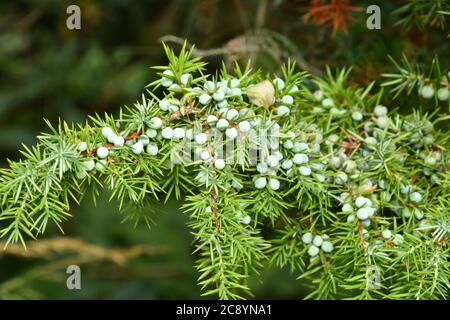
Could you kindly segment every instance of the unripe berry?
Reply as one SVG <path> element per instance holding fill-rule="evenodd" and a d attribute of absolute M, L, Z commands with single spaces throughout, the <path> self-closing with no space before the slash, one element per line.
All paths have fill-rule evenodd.
<path fill-rule="evenodd" d="M 392 236 L 392 232 L 390 230 L 386 229 L 382 231 L 382 237 L 387 240 L 389 240 Z"/>
<path fill-rule="evenodd" d="M 251 220 L 251 217 L 249 215 L 245 215 L 247 216 L 244 216 L 241 220 L 242 223 L 247 225 L 250 224 Z"/>
<path fill-rule="evenodd" d="M 441 101 L 445 101 L 449 99 L 450 93 L 450 92 L 449 88 L 440 88 L 437 92 L 438 99 Z"/>
<path fill-rule="evenodd" d="M 133 153 L 138 154 L 142 153 L 144 149 L 144 145 L 140 142 L 137 142 L 131 146 L 131 148 L 133 152 Z"/>
<path fill-rule="evenodd" d="M 308 244 L 312 242 L 313 237 L 311 232 L 309 232 L 305 233 L 302 237 L 302 241 L 306 244 Z"/>
<path fill-rule="evenodd" d="M 185 74 L 183 74 L 180 78 L 181 83 L 186 86 L 187 85 L 189 84 L 192 77 L 191 74 L 187 73 Z"/>
<path fill-rule="evenodd" d="M 256 167 L 256 169 L 258 172 L 262 174 L 266 174 L 268 170 L 268 165 L 265 163 L 258 163 Z"/>
<path fill-rule="evenodd" d="M 168 111 L 171 105 L 171 104 L 168 100 L 164 99 L 159 102 L 159 108 L 164 111 Z"/>
<path fill-rule="evenodd" d="M 418 192 L 414 192 L 410 194 L 410 200 L 413 202 L 418 203 L 422 201 L 423 196 Z"/>
<path fill-rule="evenodd" d="M 113 130 L 109 127 L 105 127 L 102 129 L 102 133 L 103 137 L 109 140 L 110 138 L 115 136 L 115 134 Z"/>
<path fill-rule="evenodd" d="M 363 118 L 363 116 L 361 112 L 357 111 L 356 111 L 352 113 L 352 119 L 355 121 L 361 121 Z"/>
<path fill-rule="evenodd" d="M 235 88 L 239 86 L 240 82 L 240 80 L 236 78 L 234 78 L 230 80 L 230 86 L 231 88 Z"/>
<path fill-rule="evenodd" d="M 349 203 L 345 203 L 342 208 L 342 212 L 354 212 L 354 208 Z"/>
<path fill-rule="evenodd" d="M 286 106 L 282 105 L 277 108 L 277 113 L 278 115 L 283 117 L 284 116 L 285 116 L 289 115 L 290 111 L 290 109 Z"/>
<path fill-rule="evenodd" d="M 218 102 L 220 102 L 224 100 L 225 99 L 225 95 L 222 91 L 218 91 L 213 94 L 213 99 Z"/>
<path fill-rule="evenodd" d="M 157 131 L 154 129 L 147 129 L 145 134 L 146 134 L 147 137 L 151 138 L 151 139 L 156 137 L 157 135 Z"/>
<path fill-rule="evenodd" d="M 226 165 L 224 160 L 222 159 L 216 159 L 214 163 L 214 165 L 216 169 L 221 170 L 225 168 L 225 164 Z"/>
<path fill-rule="evenodd" d="M 109 154 L 109 150 L 105 147 L 101 147 L 97 149 L 97 156 L 101 159 L 107 158 Z"/>
<path fill-rule="evenodd" d="M 239 116 L 239 112 L 235 109 L 229 109 L 226 114 L 226 116 L 227 120 L 232 121 L 236 120 Z"/>
<path fill-rule="evenodd" d="M 95 165 L 96 170 L 97 170 L 101 172 L 102 172 L 106 169 L 107 165 L 107 164 L 106 160 L 102 160 L 98 161 Z"/>
<path fill-rule="evenodd" d="M 195 140 L 197 144 L 201 145 L 207 142 L 208 138 L 206 134 L 204 133 L 200 133 L 196 135 Z"/>
<path fill-rule="evenodd" d="M 280 184 L 279 180 L 272 178 L 273 179 L 269 179 L 269 187 L 273 190 L 275 191 L 279 189 L 280 188 Z"/>
<path fill-rule="evenodd" d="M 83 152 L 87 150 L 87 143 L 85 142 L 81 142 L 78 147 L 78 151 L 81 152 Z"/>
<path fill-rule="evenodd" d="M 174 134 L 172 128 L 170 127 L 165 127 L 161 132 L 162 137 L 165 139 L 172 139 Z"/>
<path fill-rule="evenodd" d="M 205 150 L 206 151 L 201 152 L 201 158 L 203 161 L 207 161 L 210 157 L 210 155 L 209 151 Z"/>
<path fill-rule="evenodd" d="M 225 119 L 221 119 L 217 122 L 216 126 L 219 130 L 223 130 L 229 127 L 229 122 Z"/>
<path fill-rule="evenodd" d="M 362 208 L 358 209 L 357 213 L 357 217 L 361 220 L 365 220 L 369 217 L 369 213 L 367 209 L 365 208 Z"/>
<path fill-rule="evenodd" d="M 213 125 L 217 123 L 218 119 L 217 117 L 213 115 L 209 115 L 207 118 L 207 120 L 206 120 L 209 125 Z"/>
<path fill-rule="evenodd" d="M 309 160 L 308 156 L 306 154 L 302 154 L 296 153 L 293 158 L 293 162 L 296 164 L 303 164 L 308 162 Z"/>
<path fill-rule="evenodd" d="M 321 248 L 324 252 L 328 253 L 332 252 L 334 248 L 332 243 L 329 241 L 324 241 L 321 246 Z"/>
<path fill-rule="evenodd" d="M 295 142 L 293 146 L 293 152 L 299 153 L 300 152 L 310 152 L 310 149 L 307 143 L 299 142 Z"/>
<path fill-rule="evenodd" d="M 322 237 L 318 235 L 316 235 L 313 240 L 313 244 L 318 247 L 320 247 L 322 245 L 323 241 Z"/>
<path fill-rule="evenodd" d="M 123 137 L 121 136 L 116 136 L 113 140 L 113 142 L 111 142 L 115 145 L 114 146 L 118 147 L 122 147 L 124 145 L 125 141 Z"/>
<path fill-rule="evenodd" d="M 251 127 L 251 126 L 249 122 L 245 120 L 246 121 L 241 121 L 239 124 L 239 128 L 241 132 L 246 133 L 246 132 L 250 131 Z"/>
<path fill-rule="evenodd" d="M 308 250 L 308 254 L 312 257 L 317 256 L 319 253 L 319 248 L 314 245 L 311 245 L 309 249 Z"/>
<path fill-rule="evenodd" d="M 288 140 L 283 143 L 283 147 L 287 149 L 292 149 L 294 145 L 293 141 L 292 140 Z"/>
<path fill-rule="evenodd" d="M 387 111 L 388 111 L 386 107 L 382 105 L 377 105 L 374 110 L 374 114 L 378 117 L 382 117 L 387 115 Z"/>
<path fill-rule="evenodd" d="M 290 105 L 294 103 L 294 99 L 293 97 L 289 95 L 285 95 L 284 97 L 283 95 L 281 102 L 282 100 L 282 103 Z"/>
<path fill-rule="evenodd" d="M 394 237 L 393 242 L 396 245 L 401 245 L 404 239 L 402 235 L 398 234 L 397 233 Z"/>
<path fill-rule="evenodd" d="M 416 208 L 413 209 L 414 215 L 417 218 L 415 219 L 421 220 L 424 216 L 423 212 L 420 210 Z"/>
<path fill-rule="evenodd" d="M 228 139 L 233 140 L 238 136 L 238 132 L 236 128 L 232 127 L 234 128 L 228 128 L 225 133 Z"/>
<path fill-rule="evenodd" d="M 273 154 L 268 157 L 267 162 L 270 167 L 277 167 L 279 163 L 279 160 L 278 155 Z"/>
<path fill-rule="evenodd" d="M 343 185 L 344 184 L 348 181 L 348 177 L 346 173 L 344 172 L 339 172 L 335 177 L 334 182 L 339 185 Z"/>
<path fill-rule="evenodd" d="M 182 128 L 175 128 L 173 131 L 173 138 L 179 140 L 179 139 L 183 139 L 185 136 L 185 130 Z"/>
<path fill-rule="evenodd" d="M 263 189 L 266 186 L 267 182 L 266 178 L 264 177 L 259 177 L 255 180 L 254 184 L 255 188 L 259 189 Z"/>
<path fill-rule="evenodd" d="M 328 98 L 324 99 L 322 102 L 322 106 L 327 107 L 333 107 L 335 105 L 332 99 Z"/>
<path fill-rule="evenodd" d="M 432 85 L 426 85 L 422 87 L 421 92 L 422 97 L 428 99 L 433 97 L 435 92 L 435 91 Z"/>
<path fill-rule="evenodd" d="M 148 144 L 146 148 L 147 153 L 148 153 L 153 156 L 156 156 L 158 153 L 158 146 L 154 144 Z"/>
<path fill-rule="evenodd" d="M 309 176 L 311 173 L 312 172 L 310 167 L 306 166 L 301 166 L 299 169 L 300 174 L 304 176 Z"/>
<path fill-rule="evenodd" d="M 276 78 L 273 80 L 273 84 L 277 87 L 278 90 L 283 90 L 285 86 L 285 85 L 284 81 L 280 78 Z"/>
<path fill-rule="evenodd" d="M 288 159 L 284 161 L 283 162 L 281 165 L 282 169 L 287 170 L 291 168 L 292 168 L 293 164 L 293 161 L 289 159 Z"/>
<path fill-rule="evenodd" d="M 95 165 L 95 164 L 94 160 L 91 159 L 86 161 L 81 162 L 81 164 L 86 171 L 90 171 L 94 169 Z"/>
<path fill-rule="evenodd" d="M 161 128 L 162 124 L 162 119 L 158 117 L 154 117 L 150 119 L 150 124 L 149 124 L 152 129 L 157 129 Z"/>
<path fill-rule="evenodd" d="M 372 204 L 371 200 L 365 197 L 361 196 L 358 196 L 355 201 L 355 205 L 359 208 L 369 206 L 373 205 Z"/>
<path fill-rule="evenodd" d="M 353 214 L 349 215 L 347 218 L 347 222 L 350 223 L 355 221 L 355 215 Z"/>
<path fill-rule="evenodd" d="M 209 94 L 206 93 L 202 94 L 199 98 L 199 103 L 203 105 L 206 105 L 210 103 L 212 98 Z"/>
<path fill-rule="evenodd" d="M 381 116 L 376 119 L 376 123 L 377 125 L 380 129 L 384 129 L 387 126 L 388 122 L 388 118 L 385 116 Z"/>
<path fill-rule="evenodd" d="M 374 137 L 370 137 L 370 136 L 368 137 L 364 140 L 366 144 L 373 146 L 377 144 L 378 143 L 376 139 Z"/>

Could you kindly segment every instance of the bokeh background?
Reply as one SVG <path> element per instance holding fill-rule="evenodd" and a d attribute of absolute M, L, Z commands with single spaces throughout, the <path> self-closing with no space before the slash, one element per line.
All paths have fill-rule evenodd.
<path fill-rule="evenodd" d="M 122 106 L 139 100 L 145 85 L 155 80 L 155 74 L 150 67 L 167 63 L 160 43 L 163 39 L 177 51 L 184 38 L 196 46 L 195 53 L 205 56 L 210 70 L 220 67 L 222 61 L 229 65 L 235 62 L 244 63 L 251 59 L 253 66 L 271 72 L 278 72 L 281 64 L 290 58 L 296 61 L 299 68 L 318 75 L 324 73 L 326 66 L 333 68 L 348 66 L 353 68 L 350 81 L 362 85 L 378 79 L 382 73 L 395 70 L 388 56 L 399 60 L 403 53 L 415 63 L 428 64 L 436 53 L 441 57 L 441 64 L 449 68 L 448 19 L 434 12 L 429 20 L 423 19 L 429 7 L 419 12 L 408 4 L 420 2 L 437 3 L 448 6 L 448 1 L 269 0 L 156 0 L 138 1 L 116 0 L 18 0 L 0 1 L 0 166 L 7 166 L 7 159 L 18 160 L 21 143 L 32 145 L 38 133 L 45 129 L 44 117 L 55 123 L 60 117 L 73 122 L 82 122 L 95 113 L 115 113 Z M 71 211 L 73 218 L 66 222 L 64 235 L 54 228 L 44 239 L 30 243 L 27 253 L 18 245 L 0 252 L 0 298 L 69 299 L 195 299 L 200 297 L 191 244 L 192 238 L 186 226 L 186 217 L 178 209 L 180 203 L 172 199 L 154 218 L 156 225 L 149 230 L 146 226 L 123 223 L 114 202 L 108 202 L 109 194 L 103 194 L 105 201 L 99 201 L 96 206 L 86 198 L 80 207 L 74 206 Z M 286 270 L 264 270 L 262 283 L 253 280 L 252 287 L 257 298 L 297 299 L 304 297 L 309 289 Z M 67 290 L 65 269 L 70 264 L 80 265 L 82 272 L 82 290 Z M 366 25 L 366 7 L 375 3 L 381 7 L 381 30 L 367 30 Z M 66 9 L 71 3 L 81 7 L 81 30 L 68 30 Z M 323 7 L 334 10 L 330 20 L 322 24 L 317 10 Z M 411 111 L 411 104 L 396 102 L 403 112 Z M 332 26 L 338 20 L 343 23 Z"/>

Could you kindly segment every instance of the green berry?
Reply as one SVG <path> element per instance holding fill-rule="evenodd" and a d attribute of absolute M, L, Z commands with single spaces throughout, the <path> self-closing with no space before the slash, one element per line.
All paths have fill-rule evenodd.
<path fill-rule="evenodd" d="M 324 241 L 321 246 L 321 248 L 324 252 L 328 253 L 332 252 L 334 248 L 332 243 L 329 241 Z"/>
<path fill-rule="evenodd" d="M 318 255 L 319 253 L 319 248 L 316 246 L 315 245 L 311 245 L 308 250 L 308 254 L 312 257 L 314 257 Z"/>
<path fill-rule="evenodd" d="M 302 241 L 306 244 L 308 244 L 312 242 L 313 237 L 311 232 L 309 232 L 305 233 L 302 237 Z"/>

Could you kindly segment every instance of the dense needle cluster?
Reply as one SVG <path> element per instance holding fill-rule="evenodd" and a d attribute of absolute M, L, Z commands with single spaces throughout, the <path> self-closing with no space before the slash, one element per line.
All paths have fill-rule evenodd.
<path fill-rule="evenodd" d="M 199 284 L 206 294 L 214 294 L 222 298 L 246 298 L 250 293 L 248 279 L 270 263 L 280 267 L 289 266 L 292 272 L 314 285 L 309 298 L 448 298 L 449 281 L 450 189 L 448 130 L 437 129 L 449 118 L 415 111 L 408 115 L 400 115 L 387 106 L 390 100 L 372 88 L 346 86 L 347 70 L 322 78 L 308 79 L 308 74 L 296 71 L 290 62 L 281 74 L 270 76 L 236 66 L 232 72 L 223 68 L 215 76 L 204 73 L 204 63 L 184 48 L 178 56 L 166 47 L 169 66 L 157 67 L 160 78 L 148 86 L 148 95 L 131 108 L 127 107 L 116 117 L 109 115 L 92 117 L 88 124 L 73 126 L 64 123 L 39 136 L 39 143 L 33 148 L 24 147 L 22 160 L 11 162 L 0 174 L 1 208 L 0 236 L 10 243 L 36 237 L 44 232 L 48 223 L 60 224 L 68 216 L 69 203 L 89 194 L 98 197 L 98 187 L 108 188 L 127 219 L 149 222 L 158 217 L 154 213 L 157 204 L 173 196 L 184 199 L 183 210 L 190 215 L 189 225 L 195 240 Z M 377 284 L 369 275 L 370 270 L 378 270 Z M 440 91 L 438 100 L 446 101 L 444 91 Z"/>

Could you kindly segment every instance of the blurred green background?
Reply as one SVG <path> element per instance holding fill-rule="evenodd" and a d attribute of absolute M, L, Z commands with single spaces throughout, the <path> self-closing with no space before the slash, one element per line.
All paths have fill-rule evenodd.
<path fill-rule="evenodd" d="M 60 117 L 73 122 L 84 121 L 94 113 L 117 112 L 119 107 L 139 99 L 145 86 L 156 78 L 149 66 L 166 64 L 160 40 L 164 39 L 176 49 L 180 48 L 179 41 L 185 39 L 196 45 L 197 53 L 205 55 L 210 70 L 215 70 L 224 59 L 228 65 L 236 61 L 244 63 L 251 57 L 253 65 L 271 72 L 279 72 L 280 64 L 290 57 L 297 61 L 300 68 L 316 74 L 322 73 L 327 65 L 334 67 L 353 66 L 351 81 L 365 86 L 382 73 L 394 70 L 387 54 L 399 59 L 403 52 L 413 59 L 427 64 L 435 54 L 441 55 L 442 64 L 448 67 L 448 24 L 443 29 L 432 26 L 407 28 L 394 25 L 401 18 L 391 13 L 408 1 L 340 1 L 361 8 L 351 15 L 356 19 L 348 22 L 348 35 L 340 27 L 334 37 L 330 24 L 316 25 L 312 19 L 304 20 L 312 1 L 298 0 L 196 0 L 137 1 L 115 0 L 81 1 L 41 0 L 0 1 L 0 137 L 0 166 L 6 166 L 6 159 L 19 159 L 20 144 L 32 145 L 38 132 L 45 130 L 44 117 L 56 122 Z M 31 244 L 27 255 L 17 247 L 0 252 L 0 298 L 127 299 L 200 299 L 189 231 L 186 227 L 186 217 L 177 209 L 181 203 L 172 200 L 155 219 L 156 225 L 151 229 L 122 222 L 116 204 L 105 200 L 96 206 L 88 199 L 71 211 L 74 218 L 64 224 L 65 236 L 57 230 L 50 230 L 44 241 Z M 252 281 L 256 298 L 302 298 L 308 289 L 285 270 L 269 270 L 263 272 L 263 282 Z M 80 264 L 82 272 L 82 290 L 67 291 L 65 268 L 69 263 Z M 381 8 L 382 30 L 366 29 L 366 6 L 377 3 Z M 81 9 L 81 30 L 68 30 L 66 26 L 66 7 L 76 3 Z"/>

